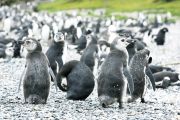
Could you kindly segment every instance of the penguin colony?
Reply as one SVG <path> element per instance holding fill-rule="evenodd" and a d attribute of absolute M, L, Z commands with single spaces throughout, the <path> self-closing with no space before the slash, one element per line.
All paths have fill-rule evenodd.
<path fill-rule="evenodd" d="M 157 46 L 166 44 L 165 36 L 168 31 L 168 28 L 162 26 L 166 23 L 161 23 L 156 20 L 150 24 L 147 16 L 139 18 L 135 20 L 129 19 L 124 21 L 120 21 L 110 18 L 102 20 L 102 19 L 85 18 L 74 16 L 69 17 L 66 13 L 56 14 L 52 14 L 32 12 L 32 13 L 22 10 L 21 12 L 17 12 L 19 6 L 13 6 L 10 8 L 3 5 L 0 9 L 0 22 L 4 24 L 0 30 L 0 58 L 9 59 L 19 58 L 26 59 L 26 64 L 19 83 L 20 88 L 23 81 L 23 90 L 25 103 L 34 104 L 46 104 L 48 97 L 51 83 L 57 85 L 59 89 L 67 93 L 66 99 L 77 100 L 85 100 L 92 92 L 95 88 L 96 82 L 99 101 L 102 107 L 108 107 L 115 102 L 119 102 L 119 108 L 123 108 L 123 102 L 135 102 L 139 97 L 142 103 L 145 103 L 145 91 L 150 84 L 155 91 L 155 88 L 166 88 L 174 83 L 179 81 L 180 75 L 170 68 L 162 66 L 151 65 L 152 58 L 150 56 L 151 51 L 148 47 L 148 43 L 144 42 L 145 37 L 143 36 L 148 35 L 153 40 L 148 42 L 156 42 Z M 69 60 L 65 58 L 68 53 L 68 50 L 73 50 L 82 57 L 78 60 Z M 152 32 L 155 29 L 159 29 L 158 35 L 153 35 Z M 16 37 L 9 38 L 11 33 Z M 138 30 L 131 29 L 129 28 L 138 27 Z M 156 82 L 161 82 L 160 84 Z"/>

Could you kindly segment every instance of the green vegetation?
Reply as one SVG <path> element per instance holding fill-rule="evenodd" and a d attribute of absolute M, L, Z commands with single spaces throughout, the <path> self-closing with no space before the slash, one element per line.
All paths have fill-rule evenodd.
<path fill-rule="evenodd" d="M 33 0 L 0 0 L 0 6 L 3 5 L 10 5 L 14 3 L 22 2 L 26 2 L 31 1 Z"/>
<path fill-rule="evenodd" d="M 41 3 L 38 7 L 39 10 L 46 10 L 50 12 L 59 11 L 57 10 L 73 9 L 77 9 L 75 8 L 82 9 L 91 9 L 102 8 L 106 8 L 107 10 L 107 15 L 108 15 L 113 12 L 129 12 L 147 10 L 154 10 L 155 13 L 164 12 L 170 11 L 173 15 L 180 16 L 180 0 L 170 0 L 171 1 L 170 3 L 169 0 L 167 0 L 54 0 L 53 2 L 49 2 Z M 169 1 L 167 2 L 165 1 Z"/>

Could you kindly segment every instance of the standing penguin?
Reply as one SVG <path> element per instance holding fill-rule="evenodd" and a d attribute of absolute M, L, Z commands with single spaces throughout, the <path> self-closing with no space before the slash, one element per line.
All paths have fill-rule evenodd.
<path fill-rule="evenodd" d="M 90 42 L 87 47 L 84 51 L 81 57 L 80 61 L 86 64 L 91 70 L 92 71 L 93 71 L 95 63 L 95 57 L 97 56 L 98 52 L 97 42 L 97 38 L 94 36 L 90 36 L 89 40 Z"/>
<path fill-rule="evenodd" d="M 157 35 L 155 39 L 156 44 L 159 45 L 164 45 L 165 41 L 165 35 L 167 31 L 168 33 L 168 29 L 165 27 L 161 29 L 160 30 Z"/>
<path fill-rule="evenodd" d="M 141 98 L 141 102 L 143 103 L 145 102 L 144 98 L 143 94 L 144 96 L 145 90 L 145 86 L 148 78 L 146 74 L 146 68 L 148 65 L 152 60 L 152 59 L 153 58 L 149 57 L 150 51 L 146 49 L 142 49 L 144 50 L 137 51 L 133 57 L 132 57 L 129 67 L 130 65 L 130 72 L 132 76 L 134 83 L 134 90 L 132 96 L 132 98 L 128 99 L 128 102 L 136 101 L 135 100 L 140 97 Z"/>
<path fill-rule="evenodd" d="M 129 62 L 130 64 L 131 60 L 136 53 L 137 51 L 137 43 L 136 45 L 137 40 L 133 40 L 132 38 L 132 42 L 126 47 L 129 55 Z M 146 74 L 149 78 L 153 88 L 154 91 L 155 89 L 155 81 L 153 75 L 149 66 L 150 65 L 146 66 Z M 145 49 L 144 47 L 143 49 Z"/>
<path fill-rule="evenodd" d="M 129 61 L 130 63 L 131 59 L 137 51 L 136 45 L 135 42 L 137 41 L 134 40 L 126 47 L 129 55 Z"/>
<path fill-rule="evenodd" d="M 42 27 L 41 31 L 41 35 L 42 43 L 44 44 L 45 43 L 49 43 L 50 33 L 50 27 L 46 24 L 45 23 Z"/>
<path fill-rule="evenodd" d="M 22 41 L 18 40 L 16 41 L 15 39 L 12 44 L 13 44 L 14 53 L 13 57 L 15 58 L 19 58 L 17 57 L 21 58 L 21 54 L 20 53 Z"/>
<path fill-rule="evenodd" d="M 65 37 L 63 33 L 62 32 L 58 32 L 54 34 L 54 39 L 52 43 L 46 53 L 46 55 L 50 63 L 50 65 L 56 77 L 58 71 L 59 71 L 63 65 L 63 61 L 62 58 L 63 54 L 63 50 L 65 42 L 64 41 Z M 58 69 L 59 67 L 59 70 Z"/>
<path fill-rule="evenodd" d="M 93 91 L 95 82 L 94 81 L 94 76 L 92 72 L 91 71 L 88 66 L 87 67 L 84 63 L 74 60 L 67 62 L 62 68 L 60 72 L 57 74 L 58 86 L 62 91 L 67 91 L 67 99 L 76 100 L 85 100 L 91 93 Z M 64 80 L 66 77 L 67 82 L 67 86 L 65 89 L 61 84 L 61 76 Z M 60 80 L 60 84 L 59 82 Z"/>
<path fill-rule="evenodd" d="M 73 26 L 74 27 L 70 27 L 70 31 L 72 36 L 71 41 L 70 45 L 71 44 L 75 44 L 76 43 L 78 39 L 77 34 L 77 29 Z"/>
<path fill-rule="evenodd" d="M 85 35 L 81 35 L 81 36 L 77 42 L 77 47 L 74 49 L 77 49 L 77 52 L 80 53 L 80 51 L 84 50 L 86 48 L 87 40 Z"/>
<path fill-rule="evenodd" d="M 11 17 L 10 16 L 6 16 L 6 17 L 3 22 L 3 26 L 4 24 L 3 29 L 6 33 L 9 33 L 11 29 L 12 25 L 12 21 L 13 22 Z"/>
<path fill-rule="evenodd" d="M 100 31 L 101 25 L 101 21 L 103 20 L 100 19 L 97 21 L 95 33 L 98 34 Z"/>
<path fill-rule="evenodd" d="M 54 79 L 55 77 L 51 69 L 50 67 L 49 69 L 49 65 L 47 57 L 42 53 L 42 48 L 40 44 L 37 40 L 31 38 L 27 38 L 24 42 L 23 46 L 27 49 L 28 53 L 26 57 L 26 64 L 25 69 L 21 77 L 21 80 L 22 80 L 23 78 L 23 89 L 25 101 L 25 103 L 34 104 L 45 104 L 47 100 L 49 94 L 50 86 L 50 73 Z M 19 90 L 21 83 L 21 81 L 20 82 L 19 86 L 18 90 Z"/>
<path fill-rule="evenodd" d="M 117 101 L 119 104 L 119 108 L 122 108 L 122 100 L 123 96 L 126 92 L 127 81 L 128 81 L 128 85 L 131 93 L 133 92 L 134 88 L 134 86 L 132 78 L 129 71 L 128 64 L 128 53 L 126 49 L 127 46 L 131 40 L 127 40 L 127 38 L 123 37 L 117 37 L 112 43 L 111 47 L 111 51 L 108 55 L 105 60 L 102 64 L 100 69 L 100 73 L 97 80 L 98 84 L 98 96 L 100 103 L 103 107 L 107 107 L 107 106 L 112 104 Z M 126 78 L 127 76 L 127 80 Z"/>

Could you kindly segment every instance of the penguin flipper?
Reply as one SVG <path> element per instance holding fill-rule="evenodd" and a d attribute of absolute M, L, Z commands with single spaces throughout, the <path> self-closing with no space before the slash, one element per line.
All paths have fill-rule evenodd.
<path fill-rule="evenodd" d="M 56 91 L 57 93 L 57 80 L 55 76 L 53 71 L 49 65 L 48 71 L 49 73 L 52 77 L 54 81 Z"/>
<path fill-rule="evenodd" d="M 60 90 L 62 90 L 64 92 L 68 91 L 68 88 L 67 84 L 65 84 L 67 85 L 63 84 L 63 80 L 65 80 L 65 78 L 62 78 L 62 77 L 58 72 L 57 77 L 57 84 Z"/>
<path fill-rule="evenodd" d="M 22 82 L 22 78 L 23 80 L 25 72 L 27 68 L 26 65 L 20 78 L 20 79 L 17 92 L 19 93 L 21 84 Z"/>
<path fill-rule="evenodd" d="M 131 96 L 133 94 L 134 88 L 134 83 L 131 75 L 128 69 L 128 67 L 125 67 L 123 70 L 125 76 L 126 76 L 128 82 L 128 86 Z"/>
<path fill-rule="evenodd" d="M 149 79 L 154 91 L 155 91 L 156 87 L 155 82 L 155 80 L 149 67 L 147 67 L 146 70 L 146 74 L 149 78 Z"/>

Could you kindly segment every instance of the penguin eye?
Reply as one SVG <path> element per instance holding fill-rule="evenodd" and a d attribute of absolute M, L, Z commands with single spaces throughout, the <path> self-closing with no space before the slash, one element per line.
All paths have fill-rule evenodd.
<path fill-rule="evenodd" d="M 121 41 L 124 42 L 126 40 L 122 39 Z"/>
<path fill-rule="evenodd" d="M 59 37 L 58 33 L 57 35 L 56 33 L 55 38 L 58 39 Z"/>
<path fill-rule="evenodd" d="M 30 41 L 26 41 L 26 44 L 30 44 L 31 42 Z"/>

